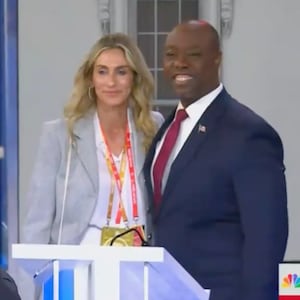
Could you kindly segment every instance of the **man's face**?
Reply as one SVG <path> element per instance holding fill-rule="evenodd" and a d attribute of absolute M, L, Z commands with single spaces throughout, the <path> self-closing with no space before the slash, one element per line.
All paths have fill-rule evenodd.
<path fill-rule="evenodd" d="M 171 82 L 175 92 L 185 106 L 191 104 L 217 87 L 219 83 L 218 76 L 218 72 L 221 56 L 219 49 L 216 46 L 211 36 L 211 32 L 205 28 L 192 26 L 187 24 L 183 24 L 176 27 L 168 36 L 166 40 L 164 52 L 164 71 L 165 75 Z"/>

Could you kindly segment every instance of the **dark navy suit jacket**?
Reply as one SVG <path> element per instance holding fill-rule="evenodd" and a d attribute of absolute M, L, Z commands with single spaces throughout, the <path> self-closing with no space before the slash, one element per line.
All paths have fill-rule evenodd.
<path fill-rule="evenodd" d="M 10 275 L 4 271 L 5 270 L 0 269 L 0 299 L 3 300 L 21 300 L 21 299 L 18 293 L 17 287 L 14 281 Z"/>
<path fill-rule="evenodd" d="M 283 259 L 286 248 L 288 232 L 287 201 L 283 159 L 283 147 L 279 136 L 269 124 L 251 110 L 235 100 L 223 89 L 201 117 L 173 163 L 170 172 L 159 209 L 155 210 L 153 203 L 153 194 L 150 171 L 157 142 L 160 140 L 173 118 L 175 112 L 168 118 L 160 129 L 147 155 L 144 167 L 145 180 L 148 192 L 148 237 L 152 245 L 165 247 L 202 286 L 211 290 L 211 300 L 278 300 L 278 265 Z"/>

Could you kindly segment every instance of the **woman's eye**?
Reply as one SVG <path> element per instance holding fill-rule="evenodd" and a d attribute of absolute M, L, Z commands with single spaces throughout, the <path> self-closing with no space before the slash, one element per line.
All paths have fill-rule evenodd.
<path fill-rule="evenodd" d="M 106 72 L 104 69 L 99 69 L 98 72 L 98 74 L 102 75 L 107 73 Z"/>
<path fill-rule="evenodd" d="M 118 70 L 118 74 L 121 75 L 126 75 L 127 73 L 127 71 L 123 69 L 119 69 L 121 70 Z"/>

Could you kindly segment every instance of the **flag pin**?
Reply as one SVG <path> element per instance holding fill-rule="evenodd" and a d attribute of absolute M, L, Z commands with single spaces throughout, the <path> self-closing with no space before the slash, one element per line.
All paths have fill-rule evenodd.
<path fill-rule="evenodd" d="M 198 131 L 198 132 L 205 133 L 206 131 L 206 126 L 202 125 L 203 124 L 199 124 Z"/>

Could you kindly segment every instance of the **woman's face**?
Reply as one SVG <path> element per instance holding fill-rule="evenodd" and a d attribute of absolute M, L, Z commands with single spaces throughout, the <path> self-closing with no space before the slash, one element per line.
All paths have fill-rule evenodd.
<path fill-rule="evenodd" d="M 133 72 L 128 63 L 125 56 L 123 51 L 117 48 L 115 49 L 109 49 L 102 52 L 95 61 L 92 78 L 92 83 L 94 88 L 97 99 L 97 105 L 102 105 L 114 107 L 115 106 L 121 106 L 128 105 L 129 97 L 132 89 L 133 83 Z"/>

